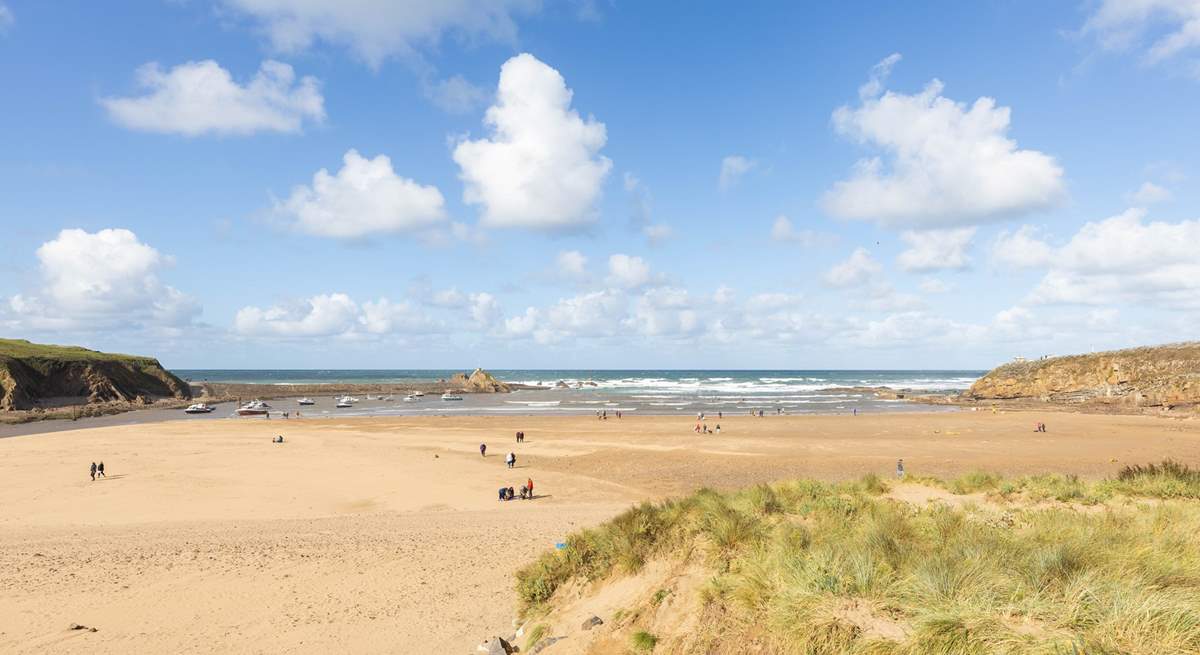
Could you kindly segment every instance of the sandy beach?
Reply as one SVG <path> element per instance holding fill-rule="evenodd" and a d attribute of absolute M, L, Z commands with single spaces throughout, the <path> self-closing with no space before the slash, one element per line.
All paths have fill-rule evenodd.
<path fill-rule="evenodd" d="M 0 652 L 400 652 L 467 653 L 483 638 L 507 628 L 516 612 L 511 573 L 576 528 L 601 522 L 637 501 L 690 492 L 700 485 L 733 489 L 754 482 L 802 476 L 841 480 L 872 472 L 889 476 L 902 456 L 910 473 L 949 477 L 979 468 L 1013 475 L 1054 471 L 1102 478 L 1126 464 L 1172 459 L 1200 461 L 1200 422 L 1132 416 L 971 412 L 841 416 L 727 417 L 720 435 L 695 435 L 689 417 L 643 416 L 599 421 L 592 417 L 420 417 L 266 421 L 260 420 L 178 421 L 94 428 L 0 438 L 0 617 Z M 519 485 L 532 476 L 539 496 L 534 502 L 497 502 L 497 487 Z M 87 473 L 90 462 L 104 460 L 109 477 L 92 483 Z M 518 469 L 507 470 L 502 455 L 516 451 Z M 1036 420 L 1048 421 L 1048 433 L 1033 432 Z M 514 431 L 526 431 L 526 443 L 515 444 Z M 479 442 L 490 445 L 486 459 L 478 454 Z M 98 630 L 68 630 L 73 623 Z"/>

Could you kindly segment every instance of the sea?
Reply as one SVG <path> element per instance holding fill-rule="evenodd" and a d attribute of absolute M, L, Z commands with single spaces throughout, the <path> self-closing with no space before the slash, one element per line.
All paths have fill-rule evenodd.
<path fill-rule="evenodd" d="M 831 414 L 835 413 L 931 410 L 932 406 L 876 397 L 874 393 L 853 388 L 880 387 L 923 393 L 951 393 L 967 389 L 984 371 L 958 370 L 488 370 L 500 381 L 550 387 L 543 390 L 521 390 L 508 394 L 465 394 L 462 401 L 444 401 L 433 393 L 417 401 L 404 401 L 405 383 L 445 380 L 461 370 L 174 370 L 184 380 L 275 385 L 333 383 L 378 384 L 394 387 L 394 394 L 359 395 L 352 408 L 335 409 L 333 398 L 314 398 L 317 404 L 302 409 L 305 416 L 387 415 L 576 414 L 630 412 L 641 414 L 744 414 L 761 411 L 767 414 Z M 272 401 L 275 411 L 293 411 L 300 408 L 286 400 Z"/>

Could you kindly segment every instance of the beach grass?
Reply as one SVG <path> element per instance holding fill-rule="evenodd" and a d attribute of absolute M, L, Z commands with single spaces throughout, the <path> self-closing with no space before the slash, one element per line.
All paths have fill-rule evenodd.
<path fill-rule="evenodd" d="M 840 484 L 798 479 L 725 494 L 703 489 L 688 497 L 634 507 L 606 524 L 570 536 L 565 550 L 546 554 L 518 573 L 518 592 L 525 607 L 552 608 L 554 590 L 573 579 L 596 581 L 637 572 L 650 560 L 692 560 L 712 575 L 697 595 L 707 619 L 702 635 L 659 635 L 654 642 L 740 644 L 766 652 L 843 653 L 1200 653 L 1200 472 L 1170 461 L 1126 468 L 1114 478 L 1089 482 L 1070 476 L 1033 476 L 1011 479 L 981 471 L 939 484 L 952 494 L 986 493 L 984 502 L 911 504 L 888 497 L 888 483 L 874 477 Z M 648 592 L 648 607 L 661 603 L 662 594 Z"/>

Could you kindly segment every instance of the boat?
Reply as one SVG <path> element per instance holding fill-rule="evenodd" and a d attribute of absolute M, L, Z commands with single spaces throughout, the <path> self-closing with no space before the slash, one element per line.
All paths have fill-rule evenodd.
<path fill-rule="evenodd" d="M 404 402 L 415 402 L 421 400 L 417 396 L 413 394 L 408 394 L 403 399 Z"/>
<path fill-rule="evenodd" d="M 185 413 L 192 414 L 200 414 L 209 413 L 215 410 L 215 407 L 210 406 L 205 403 L 199 403 L 188 406 L 184 411 Z"/>
<path fill-rule="evenodd" d="M 338 399 L 335 407 L 338 408 L 351 408 L 353 405 L 352 399 L 348 397 L 343 397 Z"/>
<path fill-rule="evenodd" d="M 305 397 L 297 400 L 298 405 L 304 406 L 308 406 L 315 405 L 315 401 L 313 399 Z"/>
<path fill-rule="evenodd" d="M 425 396 L 425 392 L 418 390 L 414 390 L 409 394 L 418 398 L 421 398 Z"/>
<path fill-rule="evenodd" d="M 394 397 L 391 395 L 389 395 L 380 399 L 384 401 L 385 402 L 390 402 L 394 401 Z"/>
<path fill-rule="evenodd" d="M 452 393 L 448 391 L 442 395 L 440 400 L 447 401 L 462 401 L 464 400 L 462 396 L 457 394 Z"/>
<path fill-rule="evenodd" d="M 267 415 L 269 412 L 269 405 L 260 400 L 253 400 L 236 409 L 236 413 L 241 416 L 256 416 Z"/>

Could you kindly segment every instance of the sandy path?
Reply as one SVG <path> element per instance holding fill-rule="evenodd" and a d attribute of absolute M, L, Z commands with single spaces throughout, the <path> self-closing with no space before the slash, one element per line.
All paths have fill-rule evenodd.
<path fill-rule="evenodd" d="M 887 475 L 902 456 L 910 472 L 950 476 L 980 467 L 1011 474 L 1057 471 L 1102 477 L 1125 464 L 1171 458 L 1200 463 L 1200 422 L 1146 418 L 1054 414 L 1047 434 L 1032 433 L 1035 415 L 963 412 L 872 416 L 725 418 L 721 435 L 695 435 L 687 417 L 641 417 L 602 421 L 587 417 L 437 417 L 311 421 L 209 421 L 120 426 L 0 439 L 0 652 L 463 652 L 513 618 L 512 572 L 577 527 L 598 523 L 639 499 L 690 491 L 700 485 L 727 487 L 800 475 L 843 479 L 871 471 Z M 531 475 L 542 497 L 533 503 L 497 503 L 494 490 L 502 484 L 517 486 Z M 104 459 L 111 478 L 91 483 L 86 470 L 92 459 Z M 501 455 L 511 449 L 518 453 L 519 470 L 506 470 Z M 96 633 L 66 630 L 72 622 L 100 628 Z M 527 443 L 517 445 L 511 436 L 517 428 L 527 432 Z M 478 455 L 479 441 L 489 442 L 489 458 Z M 283 446 L 269 443 L 281 431 L 288 440 Z"/>

